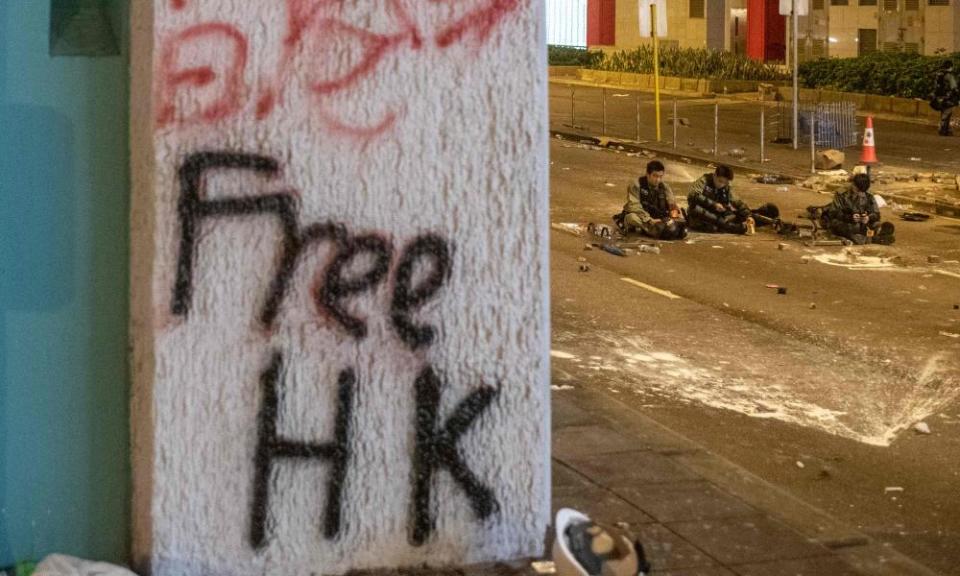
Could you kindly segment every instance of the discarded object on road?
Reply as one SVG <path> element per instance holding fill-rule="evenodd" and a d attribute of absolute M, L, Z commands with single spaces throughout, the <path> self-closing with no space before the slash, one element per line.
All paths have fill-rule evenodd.
<path fill-rule="evenodd" d="M 848 245 L 841 240 L 811 240 L 804 243 L 807 246 L 843 246 Z"/>
<path fill-rule="evenodd" d="M 591 269 L 590 265 L 586 263 L 582 263 L 584 264 L 580 264 L 579 268 L 580 272 L 589 272 Z"/>
<path fill-rule="evenodd" d="M 833 170 L 842 168 L 845 160 L 845 154 L 841 151 L 833 149 L 818 152 L 814 163 L 816 170 Z"/>
<path fill-rule="evenodd" d="M 557 573 L 555 563 L 551 561 L 535 561 L 531 563 L 531 567 L 535 573 L 543 575 L 551 575 Z"/>
<path fill-rule="evenodd" d="M 557 512 L 555 519 L 555 538 L 552 551 L 553 562 L 558 576 L 645 576 L 650 570 L 642 545 L 623 529 L 596 523 L 587 516 L 575 510 L 564 508 Z"/>
<path fill-rule="evenodd" d="M 801 262 L 805 264 L 807 264 L 812 260 L 811 256 L 807 255 L 801 257 Z"/>
<path fill-rule="evenodd" d="M 611 244 L 595 244 L 595 246 L 599 247 L 603 250 L 609 253 L 617 256 L 626 257 L 624 250 L 615 245 Z"/>
<path fill-rule="evenodd" d="M 933 217 L 929 214 L 919 212 L 905 212 L 900 214 L 900 218 L 905 221 L 920 222 L 928 220 Z"/>
<path fill-rule="evenodd" d="M 796 461 L 796 466 L 801 469 L 803 469 L 805 468 L 805 464 L 801 461 Z"/>
<path fill-rule="evenodd" d="M 787 250 L 788 246 L 786 243 L 778 243 L 778 250 L 783 251 Z"/>
<path fill-rule="evenodd" d="M 938 333 L 942 336 L 948 337 L 956 339 L 960 339 L 960 334 L 953 333 L 942 331 Z"/>
<path fill-rule="evenodd" d="M 927 262 L 933 264 L 937 264 L 941 263 L 942 260 L 940 256 L 934 255 L 929 255 L 927 258 Z"/>
<path fill-rule="evenodd" d="M 641 253 L 645 253 L 660 254 L 660 247 L 653 245 L 642 244 L 636 249 Z"/>
<path fill-rule="evenodd" d="M 592 235 L 599 238 L 605 238 L 607 239 L 612 238 L 612 233 L 610 227 L 606 225 L 598 225 L 594 223 L 587 223 L 587 232 Z"/>
<path fill-rule="evenodd" d="M 786 295 L 787 293 L 787 288 L 785 287 L 778 287 L 777 290 L 777 294 L 780 295 Z"/>
<path fill-rule="evenodd" d="M 555 230 L 561 231 L 567 233 L 577 236 L 581 236 L 583 233 L 583 229 L 581 225 L 574 223 L 551 223 L 551 228 Z"/>
<path fill-rule="evenodd" d="M 885 487 L 885 493 L 900 492 L 900 493 L 904 492 L 904 488 L 903 487 L 895 486 Z"/>
<path fill-rule="evenodd" d="M 811 303 L 809 306 L 810 310 L 818 308 L 817 307 L 816 303 Z"/>
<path fill-rule="evenodd" d="M 931 434 L 931 430 L 928 424 L 924 422 L 919 422 L 914 425 L 913 429 L 916 433 L 920 434 L 924 434 L 928 435 Z"/>
<path fill-rule="evenodd" d="M 588 251 L 592 251 L 593 249 L 593 245 L 590 243 L 586 243 L 588 244 L 585 244 L 584 250 Z"/>
<path fill-rule="evenodd" d="M 33 573 L 34 576 L 137 576 L 133 572 L 123 567 L 100 562 L 93 562 L 64 555 L 54 554 L 47 557 L 37 565 L 36 569 Z"/>

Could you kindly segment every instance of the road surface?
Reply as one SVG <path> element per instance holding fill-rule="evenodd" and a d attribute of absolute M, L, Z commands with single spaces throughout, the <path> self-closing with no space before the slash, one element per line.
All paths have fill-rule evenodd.
<path fill-rule="evenodd" d="M 960 221 L 939 218 L 920 224 L 897 221 L 899 243 L 893 247 L 865 247 L 848 254 L 838 247 L 811 249 L 764 231 L 753 237 L 693 235 L 688 241 L 664 244 L 661 254 L 635 254 L 622 259 L 597 250 L 584 251 L 585 238 L 552 231 L 553 375 L 556 395 L 567 385 L 620 396 L 656 420 L 944 574 L 960 574 L 960 309 L 960 264 L 949 263 L 960 259 Z M 551 222 L 558 223 L 610 222 L 610 216 L 622 208 L 627 183 L 641 172 L 647 159 L 556 140 L 551 144 Z M 803 189 L 751 184 L 741 177 L 734 181 L 736 191 L 752 205 L 774 200 L 788 217 L 813 204 L 826 204 L 830 197 Z M 667 178 L 680 197 L 705 168 L 669 162 Z M 915 433 L 911 427 L 922 420 L 933 430 L 931 435 Z M 580 272 L 578 258 L 587 258 L 592 271 Z M 769 284 L 787 287 L 782 296 Z M 941 263 L 928 264 L 928 256 L 938 256 Z"/>

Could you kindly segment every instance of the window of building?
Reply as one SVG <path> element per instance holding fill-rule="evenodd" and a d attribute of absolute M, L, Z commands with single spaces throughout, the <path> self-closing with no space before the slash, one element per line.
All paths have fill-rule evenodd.
<path fill-rule="evenodd" d="M 818 39 L 811 39 L 811 54 L 814 59 L 824 58 L 827 56 L 826 51 L 826 41 L 822 38 Z"/>
<path fill-rule="evenodd" d="M 904 9 L 907 11 L 919 11 L 919 0 L 904 0 Z"/>
<path fill-rule="evenodd" d="M 877 6 L 877 0 L 859 0 L 859 6 Z"/>
<path fill-rule="evenodd" d="M 883 9 L 889 12 L 893 12 L 897 11 L 897 0 L 883 0 Z"/>
<path fill-rule="evenodd" d="M 875 52 L 877 51 L 877 29 L 858 29 L 858 55 L 863 55 Z"/>
<path fill-rule="evenodd" d="M 117 35 L 114 30 L 115 18 L 108 3 L 102 0 L 51 0 L 49 35 L 49 55 L 54 56 L 75 56 L 98 57 L 120 55 L 120 49 Z"/>
<path fill-rule="evenodd" d="M 830 2 L 831 6 L 848 6 L 849 4 L 849 0 L 831 0 Z"/>
<path fill-rule="evenodd" d="M 928 5 L 931 6 L 949 6 L 950 4 L 950 0 L 928 0 Z"/>
<path fill-rule="evenodd" d="M 705 0 L 689 0 L 689 17 L 701 19 L 705 18 Z"/>
<path fill-rule="evenodd" d="M 823 10 L 825 5 L 824 0 L 813 0 L 813 4 L 812 8 L 815 10 Z"/>

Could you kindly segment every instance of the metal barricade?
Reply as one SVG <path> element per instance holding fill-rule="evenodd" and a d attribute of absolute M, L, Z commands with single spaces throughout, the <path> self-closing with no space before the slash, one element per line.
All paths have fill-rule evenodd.
<path fill-rule="evenodd" d="M 842 149 L 859 145 L 855 102 L 833 102 L 805 103 L 801 102 L 798 112 L 799 134 L 799 142 L 809 145 L 811 140 L 811 124 L 813 124 L 816 149 Z M 792 140 L 792 122 L 776 121 L 778 141 L 787 142 Z M 792 105 L 790 101 L 780 101 L 777 115 L 779 119 L 789 118 Z"/>

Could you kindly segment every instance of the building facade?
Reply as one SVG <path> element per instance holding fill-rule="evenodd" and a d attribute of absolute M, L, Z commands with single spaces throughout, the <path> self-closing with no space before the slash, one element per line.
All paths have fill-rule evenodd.
<path fill-rule="evenodd" d="M 921 53 L 929 55 L 960 50 L 960 0 L 810 0 L 810 15 L 799 17 L 800 60 L 828 57 L 852 57 L 876 51 Z M 672 0 L 667 3 L 668 35 L 661 45 L 731 51 L 769 62 L 785 62 L 790 31 L 785 17 L 779 14 L 779 0 Z M 639 35 L 639 2 L 635 0 L 589 0 L 587 43 L 593 49 L 631 49 L 651 41 Z"/>

